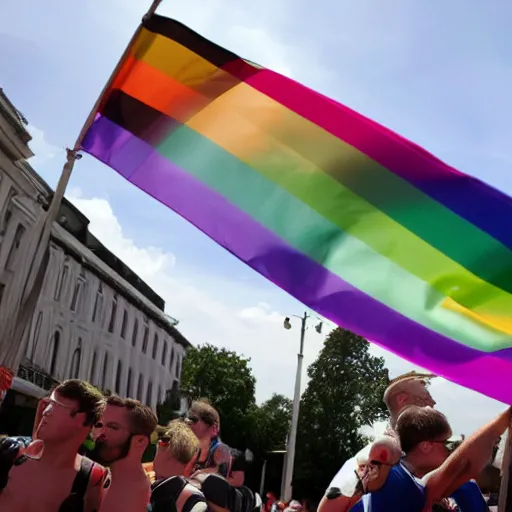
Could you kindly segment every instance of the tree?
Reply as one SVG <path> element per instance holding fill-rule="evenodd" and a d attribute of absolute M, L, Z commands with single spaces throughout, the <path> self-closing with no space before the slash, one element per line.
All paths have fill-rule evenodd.
<path fill-rule="evenodd" d="M 267 451 L 276 450 L 284 450 L 286 447 L 286 438 L 290 428 L 292 409 L 292 400 L 280 394 L 273 394 L 271 398 L 266 401 L 260 406 L 259 410 L 261 417 L 259 428 L 261 433 L 267 441 Z"/>
<path fill-rule="evenodd" d="M 207 398 L 218 411 L 221 418 L 221 436 L 226 443 L 236 447 L 246 448 L 251 436 L 246 436 L 251 426 L 250 422 L 256 407 L 255 392 L 255 379 L 249 366 L 250 359 L 223 348 L 218 348 L 210 344 L 206 344 L 195 348 L 189 348 L 183 364 L 181 384 L 181 391 L 191 399 Z"/>
<path fill-rule="evenodd" d="M 293 486 L 295 491 L 300 489 L 301 497 L 318 499 L 342 464 L 361 449 L 365 441 L 360 432 L 361 426 L 373 424 L 377 420 L 384 418 L 387 413 L 383 400 L 383 393 L 389 382 L 388 372 L 385 368 L 383 358 L 372 356 L 369 351 L 369 341 L 345 329 L 337 328 L 329 334 L 317 359 L 308 369 L 309 382 L 302 398 L 298 428 L 297 449 Z"/>
<path fill-rule="evenodd" d="M 176 419 L 180 417 L 180 394 L 177 381 L 175 381 L 171 389 L 167 391 L 165 400 L 161 403 L 157 404 L 157 411 L 158 421 L 159 425 L 165 426 L 172 420 Z"/>

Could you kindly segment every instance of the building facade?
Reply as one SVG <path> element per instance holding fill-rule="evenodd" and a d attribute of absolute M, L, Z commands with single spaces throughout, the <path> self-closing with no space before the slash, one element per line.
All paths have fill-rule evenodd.
<path fill-rule="evenodd" d="M 49 260 L 37 306 L 27 335 L 25 357 L 5 402 L 20 407 L 34 407 L 36 399 L 45 394 L 47 389 L 59 381 L 70 378 L 85 379 L 104 390 L 109 390 L 125 397 L 135 397 L 153 408 L 165 399 L 167 393 L 179 383 L 183 358 L 189 343 L 176 328 L 177 321 L 164 313 L 165 302 L 116 256 L 89 232 L 87 218 L 65 199 L 52 229 L 49 251 Z M 26 122 L 0 89 L 0 308 L 3 291 L 7 291 L 15 271 L 15 262 L 22 238 L 31 234 L 31 226 L 51 200 L 52 190 L 26 161 L 32 154 L 28 146 L 30 136 L 25 127 Z M 5 416 L 5 406 L 1 408 L 0 425 Z"/>

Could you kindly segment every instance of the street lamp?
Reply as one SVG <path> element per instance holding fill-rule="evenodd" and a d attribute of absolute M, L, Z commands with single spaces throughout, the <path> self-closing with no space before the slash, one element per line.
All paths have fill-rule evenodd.
<path fill-rule="evenodd" d="M 292 483 L 294 466 L 295 450 L 300 402 L 300 394 L 305 332 L 307 328 L 307 321 L 310 316 L 306 311 L 302 317 L 292 315 L 301 320 L 300 345 L 300 349 L 298 355 L 297 369 L 295 383 L 294 397 L 292 411 L 292 416 L 285 458 L 285 466 L 283 474 L 281 493 L 281 498 L 286 504 L 292 497 Z M 285 317 L 283 327 L 287 330 L 293 328 L 289 317 Z M 323 323 L 321 319 L 315 327 L 316 332 L 321 334 Z"/>

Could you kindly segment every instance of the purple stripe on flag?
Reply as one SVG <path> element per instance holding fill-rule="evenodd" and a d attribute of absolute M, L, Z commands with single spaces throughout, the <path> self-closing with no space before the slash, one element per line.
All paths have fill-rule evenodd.
<path fill-rule="evenodd" d="M 398 313 L 360 291 L 289 245 L 193 176 L 167 160 L 149 145 L 104 117 L 99 115 L 83 141 L 83 149 L 117 171 L 132 183 L 175 211 L 252 268 L 322 315 L 339 325 L 359 334 L 404 358 L 443 377 L 501 401 L 512 404 L 512 388 L 501 385 L 512 373 L 512 349 L 489 354 L 467 347 L 422 326 Z"/>

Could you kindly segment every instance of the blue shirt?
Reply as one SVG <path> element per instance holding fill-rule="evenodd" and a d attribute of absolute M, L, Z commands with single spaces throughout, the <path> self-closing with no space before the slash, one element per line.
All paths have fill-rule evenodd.
<path fill-rule="evenodd" d="M 425 490 L 422 484 L 415 479 L 400 463 L 392 468 L 386 481 L 382 488 L 377 491 L 363 496 L 360 502 L 351 508 L 350 512 L 388 512 L 398 510 L 402 512 L 422 512 L 425 502 Z M 461 512 L 488 512 L 488 508 L 477 484 L 471 481 L 460 487 L 452 496 Z"/>

